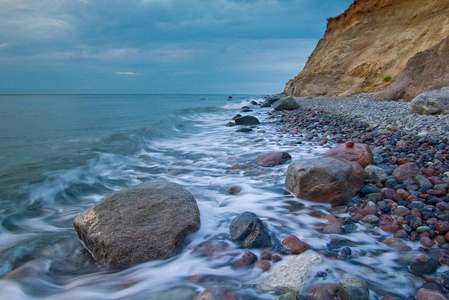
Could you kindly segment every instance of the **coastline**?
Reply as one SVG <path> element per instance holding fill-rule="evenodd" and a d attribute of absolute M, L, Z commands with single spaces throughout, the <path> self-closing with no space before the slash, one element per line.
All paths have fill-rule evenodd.
<path fill-rule="evenodd" d="M 300 107 L 296 110 L 272 112 L 273 123 L 281 134 L 290 134 L 298 137 L 297 144 L 308 142 L 330 148 L 335 145 L 350 142 L 368 144 L 374 155 L 374 166 L 383 169 L 388 176 L 379 181 L 372 178 L 365 179 L 362 189 L 357 196 L 348 203 L 347 210 L 355 222 L 376 228 L 390 234 L 383 242 L 400 251 L 408 248 L 403 241 L 418 243 L 421 255 L 405 262 L 411 273 L 423 278 L 425 282 L 421 288 L 430 293 L 434 291 L 447 295 L 449 286 L 444 282 L 448 277 L 447 271 L 443 273 L 449 263 L 449 196 L 448 192 L 449 180 L 449 141 L 447 137 L 449 130 L 449 120 L 446 115 L 421 115 L 410 113 L 410 102 L 385 101 L 385 102 L 374 101 L 370 95 L 359 95 L 350 97 L 295 97 Z M 400 167 L 406 164 L 419 167 L 419 178 L 400 181 L 391 174 Z M 337 216 L 342 210 L 341 206 L 325 218 L 337 221 L 327 227 L 330 233 L 342 233 L 347 220 Z M 421 264 L 423 260 L 427 262 L 436 261 L 439 269 L 424 270 Z M 424 291 L 418 290 L 418 294 Z"/>

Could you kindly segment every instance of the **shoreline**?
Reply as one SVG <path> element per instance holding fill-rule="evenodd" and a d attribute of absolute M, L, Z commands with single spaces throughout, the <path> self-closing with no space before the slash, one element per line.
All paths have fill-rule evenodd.
<path fill-rule="evenodd" d="M 417 272 L 415 266 L 420 264 L 420 260 L 436 261 L 439 267 L 449 264 L 449 196 L 448 192 L 449 182 L 449 141 L 447 137 L 449 130 L 449 115 L 421 115 L 410 113 L 410 102 L 396 101 L 380 102 L 372 100 L 369 94 L 349 97 L 317 97 L 295 98 L 300 108 L 288 111 L 271 111 L 272 125 L 277 127 L 279 133 L 298 136 L 297 144 L 311 142 L 320 146 L 329 147 L 349 141 L 368 145 L 374 154 L 374 166 L 382 169 L 389 175 L 380 181 L 369 178 L 365 180 L 361 192 L 346 205 L 351 219 L 366 225 L 380 228 L 391 235 L 387 242 L 393 247 L 399 247 L 398 252 L 404 246 L 403 241 L 413 241 L 419 244 L 422 257 L 414 257 L 415 261 L 409 261 L 408 270 L 426 280 L 422 288 L 438 291 L 448 297 L 449 285 L 445 282 L 449 277 L 448 271 L 442 273 L 446 267 L 428 272 L 420 268 Z M 399 180 L 392 175 L 395 170 L 406 164 L 418 166 L 421 177 L 415 179 Z M 337 225 L 332 224 L 328 225 L 329 233 L 344 232 L 344 224 L 348 221 L 338 217 L 338 213 L 330 212 Z M 374 220 L 366 216 L 375 215 Z"/>

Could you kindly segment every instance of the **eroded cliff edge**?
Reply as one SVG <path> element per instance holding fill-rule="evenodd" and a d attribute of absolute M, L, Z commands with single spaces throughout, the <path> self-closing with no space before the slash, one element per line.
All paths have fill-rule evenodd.
<path fill-rule="evenodd" d="M 449 48 L 449 0 L 356 0 L 343 14 L 329 21 L 325 35 L 319 42 L 306 64 L 304 70 L 286 84 L 285 93 L 295 96 L 343 96 L 366 92 L 379 92 L 376 97 L 380 100 L 398 99 L 403 98 L 409 100 L 421 92 L 449 85 Z"/>

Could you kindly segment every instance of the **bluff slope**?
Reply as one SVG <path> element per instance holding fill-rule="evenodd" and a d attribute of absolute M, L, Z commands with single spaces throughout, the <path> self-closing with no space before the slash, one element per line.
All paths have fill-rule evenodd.
<path fill-rule="evenodd" d="M 294 96 L 344 96 L 364 92 L 382 92 L 377 94 L 378 100 L 403 98 L 409 100 L 421 92 L 449 85 L 449 65 L 445 62 L 449 61 L 449 0 L 357 0 L 342 14 L 328 21 L 326 34 L 319 42 L 306 64 L 304 70 L 286 84 L 285 93 Z"/>

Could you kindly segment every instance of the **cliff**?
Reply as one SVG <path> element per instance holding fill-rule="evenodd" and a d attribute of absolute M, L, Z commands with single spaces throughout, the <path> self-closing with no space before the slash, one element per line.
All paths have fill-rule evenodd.
<path fill-rule="evenodd" d="M 342 96 L 356 94 L 362 92 L 379 92 L 378 99 L 393 99 L 404 98 L 408 99 L 425 90 L 449 85 L 448 67 L 441 62 L 448 61 L 449 19 L 449 0 L 356 0 L 344 13 L 337 17 L 329 20 L 325 35 L 319 42 L 306 64 L 304 70 L 286 84 L 285 93 L 295 96 Z"/>

